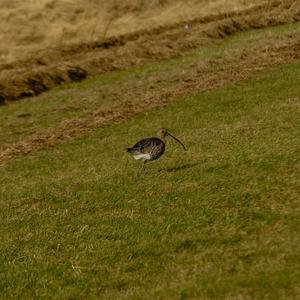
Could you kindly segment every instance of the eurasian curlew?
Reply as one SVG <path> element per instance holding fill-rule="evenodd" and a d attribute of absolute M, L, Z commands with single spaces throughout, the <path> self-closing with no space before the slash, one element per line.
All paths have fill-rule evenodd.
<path fill-rule="evenodd" d="M 181 144 L 185 151 L 186 149 L 183 143 L 177 138 L 168 132 L 165 128 L 160 128 L 157 133 L 157 137 L 152 137 L 143 139 L 136 143 L 133 147 L 127 148 L 127 152 L 131 153 L 136 160 L 141 160 L 143 161 L 142 170 L 144 169 L 146 163 L 157 159 L 164 154 L 165 150 L 166 142 L 168 137 L 171 137 L 176 141 Z"/>

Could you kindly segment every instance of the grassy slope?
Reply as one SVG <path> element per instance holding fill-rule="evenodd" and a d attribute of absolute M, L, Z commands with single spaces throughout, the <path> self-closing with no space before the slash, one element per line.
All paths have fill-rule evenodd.
<path fill-rule="evenodd" d="M 285 34 L 297 32 L 300 28 L 300 23 L 295 24 L 279 26 L 257 30 L 252 30 L 240 33 L 197 50 L 190 55 L 179 58 L 164 61 L 140 68 L 135 68 L 125 71 L 118 71 L 85 80 L 85 81 L 62 86 L 54 89 L 37 97 L 25 99 L 9 105 L 0 107 L 0 149 L 20 141 L 26 140 L 33 136 L 48 132 L 50 133 L 65 122 L 84 118 L 96 111 L 107 111 L 122 105 L 127 99 L 124 97 L 119 97 L 114 94 L 116 84 L 124 89 L 137 89 L 137 82 L 143 84 L 146 89 L 148 84 L 154 78 L 159 77 L 162 82 L 174 74 L 188 74 L 194 71 L 193 65 L 201 61 L 204 63 L 222 57 L 231 57 L 233 54 L 239 56 L 245 49 L 254 47 L 254 43 L 269 43 L 268 38 L 275 40 Z M 207 68 L 224 68 L 224 66 L 207 65 Z M 139 99 L 130 99 L 133 103 Z"/>
<path fill-rule="evenodd" d="M 0 168 L 1 187 L 0 194 L 1 217 L 0 272 L 0 291 L 4 298 L 16 296 L 45 298 L 90 297 L 143 299 L 184 299 L 189 297 L 251 299 L 294 299 L 299 296 L 298 281 L 300 275 L 299 264 L 299 189 L 300 175 L 299 151 L 300 85 L 296 78 L 300 78 L 300 63 L 282 67 L 262 78 L 180 100 L 162 109 L 139 115 L 122 123 L 103 128 L 84 138 L 72 141 L 53 149 L 13 161 Z M 122 150 L 139 138 L 153 134 L 153 130 L 161 126 L 167 126 L 187 144 L 188 152 L 184 151 L 171 141 L 163 158 L 149 166 L 145 176 L 136 177 L 138 165 Z"/>
<path fill-rule="evenodd" d="M 256 0 L 247 1 L 241 0 L 216 0 L 212 1 L 196 0 L 177 1 L 173 0 L 156 1 L 132 0 L 114 1 L 98 0 L 100 1 L 88 0 L 84 1 L 78 0 L 51 0 L 29 1 L 18 1 L 2 0 L 0 10 L 0 26 L 1 30 L 0 41 L 0 63 L 6 63 L 32 56 L 36 51 L 54 46 L 100 40 L 104 37 L 126 33 L 155 26 L 161 26 L 195 17 L 203 16 L 247 8 L 259 4 L 265 3 L 268 1 Z"/>

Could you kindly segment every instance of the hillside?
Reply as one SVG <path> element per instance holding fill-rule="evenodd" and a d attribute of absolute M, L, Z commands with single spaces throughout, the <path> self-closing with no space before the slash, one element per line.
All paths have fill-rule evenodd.
<path fill-rule="evenodd" d="M 128 26 L 121 26 L 123 31 L 117 31 L 113 34 L 97 35 L 96 39 L 90 39 L 88 34 L 81 34 L 81 30 L 76 30 L 77 23 L 80 19 L 75 18 L 71 28 L 75 28 L 76 38 L 62 37 L 60 44 L 46 35 L 51 32 L 51 25 L 47 25 L 46 18 L 52 15 L 48 14 L 44 17 L 31 17 L 38 22 L 42 18 L 48 28 L 43 39 L 47 43 L 51 43 L 51 47 L 45 46 L 42 41 L 31 41 L 40 26 L 33 22 L 28 25 L 20 25 L 21 29 L 3 36 L 6 40 L 1 45 L 8 48 L 10 53 L 20 50 L 20 54 L 12 54 L 13 60 L 5 58 L 0 66 L 0 103 L 37 95 L 58 85 L 117 70 L 125 70 L 132 67 L 142 66 L 153 62 L 185 55 L 201 47 L 215 42 L 233 34 L 251 29 L 266 28 L 278 25 L 294 23 L 300 21 L 300 4 L 291 0 L 281 1 L 273 0 L 256 4 L 251 2 L 246 5 L 241 1 L 230 1 L 236 4 L 234 10 L 229 10 L 232 6 L 231 4 L 226 11 L 226 1 L 206 2 L 211 4 L 201 5 L 201 9 L 197 10 L 198 5 L 203 4 L 202 0 L 195 6 L 191 4 L 192 14 L 187 14 L 185 18 L 177 16 L 161 17 L 162 23 L 150 19 L 151 25 L 147 26 L 148 18 L 143 22 L 144 26 L 136 26 L 133 31 L 130 27 L 135 18 L 128 22 Z M 29 39 L 24 43 L 18 40 L 23 30 L 29 30 L 33 25 L 34 32 L 28 33 Z M 143 20 L 142 7 L 138 6 L 141 10 L 135 13 Z M 18 46 L 10 45 L 8 41 L 10 36 Z M 53 25 L 56 30 L 62 27 L 53 20 Z M 54 10 L 55 15 L 59 20 L 63 20 L 62 16 Z M 135 11 L 130 4 L 127 11 Z M 175 12 L 182 12 L 186 10 L 176 8 Z M 162 15 L 168 5 L 160 10 Z M 47 7 L 42 6 L 43 12 L 47 11 Z M 13 29 L 9 21 L 6 26 Z M 78 27 L 85 28 L 84 24 Z M 188 25 L 188 31 L 184 27 Z M 121 6 L 118 10 L 123 11 Z M 78 6 L 71 6 L 75 9 Z M 19 20 L 13 17 L 14 21 Z M 105 20 L 99 23 L 104 24 Z M 68 12 L 73 12 L 71 8 Z M 12 10 L 17 14 L 17 10 Z"/>
<path fill-rule="evenodd" d="M 225 1 L 208 1 L 206 16 L 189 14 L 188 30 L 184 27 L 186 23 L 172 5 L 188 10 L 190 2 L 200 6 L 204 1 L 185 2 L 153 1 L 153 6 L 140 6 L 144 1 L 133 1 L 126 10 L 130 16 L 126 33 L 117 30 L 122 18 L 115 18 L 106 39 L 82 42 L 70 39 L 70 44 L 41 50 L 46 44 L 28 43 L 37 56 L 22 58 L 14 53 L 14 63 L 2 64 L 0 94 L 5 103 L 0 108 L 0 299 L 225 299 L 298 299 L 300 271 L 299 199 L 300 183 L 299 139 L 300 133 L 300 30 L 298 1 L 271 1 L 248 7 L 249 1 L 231 1 L 232 7 Z M 172 140 L 167 141 L 165 154 L 158 160 L 147 164 L 145 172 L 141 174 L 140 165 L 125 150 L 140 139 L 154 135 L 160 127 L 166 127 L 186 145 L 186 152 Z M 38 2 L 8 1 L 5 6 L 30 11 L 34 15 L 45 8 L 63 12 L 71 2 L 49 0 Z M 165 16 L 164 24 L 157 27 L 152 19 L 158 6 L 162 15 L 179 17 L 173 23 Z M 130 32 L 130 23 L 134 28 L 143 14 L 149 16 L 137 31 Z M 21 96 L 32 88 L 33 82 L 40 90 Z M 148 30 L 143 27 L 148 21 L 155 26 Z M 116 11 L 125 12 L 125 2 Z M 72 69 L 74 78 L 64 77 Z M 85 76 L 75 78 L 78 70 Z"/>
<path fill-rule="evenodd" d="M 84 2 L 77 0 L 73 1 L 65 0 L 46 0 L 34 1 L 2 0 L 0 10 L 0 26 L 1 30 L 0 41 L 0 64 L 17 61 L 42 49 L 70 44 L 86 43 L 106 37 L 119 35 L 159 26 L 163 26 L 195 17 L 204 16 L 214 13 L 220 13 L 248 8 L 256 4 L 266 3 L 268 1 L 220 0 L 213 1 L 193 0 L 184 1 L 176 0 L 159 0 L 145 1 L 141 0 L 107 1 L 102 0 L 98 1 L 89 0 Z"/>

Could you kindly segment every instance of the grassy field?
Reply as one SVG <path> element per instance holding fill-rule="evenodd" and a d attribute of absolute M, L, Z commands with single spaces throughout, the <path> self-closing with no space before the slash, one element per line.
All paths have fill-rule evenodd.
<path fill-rule="evenodd" d="M 300 62 L 283 66 L 256 79 L 180 99 L 166 107 L 138 115 L 120 123 L 98 129 L 87 136 L 67 142 L 57 147 L 38 152 L 30 156 L 16 159 L 0 167 L 0 213 L 2 222 L 0 252 L 0 293 L 2 298 L 111 299 L 292 299 L 300 298 L 299 283 L 300 272 L 299 209 L 300 169 L 299 153 L 300 86 Z M 173 142 L 168 143 L 166 154 L 158 161 L 148 165 L 145 175 L 138 175 L 140 165 L 124 152 L 124 148 L 132 145 L 140 138 L 155 134 L 156 128 L 168 127 L 172 133 L 182 139 L 188 148 L 186 152 Z"/>
<path fill-rule="evenodd" d="M 280 1 L 276 0 L 261 1 L 255 0 L 213 0 L 209 1 L 197 0 L 182 1 L 156 0 L 148 2 L 143 0 L 125 1 L 120 4 L 113 0 L 106 5 L 90 0 L 86 2 L 63 0 L 28 1 L 22 5 L 18 1 L 14 2 L 3 0 L 4 3 L 0 9 L 0 25 L 2 20 L 3 26 L 0 36 L 0 104 L 6 104 L 27 97 L 36 96 L 59 85 L 97 76 L 118 70 L 125 71 L 169 59 L 188 56 L 194 51 L 225 40 L 229 36 L 254 29 L 271 29 L 275 26 L 285 25 L 290 26 L 300 21 L 300 6 L 293 0 Z M 298 44 L 299 35 L 287 36 L 276 44 L 273 39 L 272 43 L 261 44 L 245 49 L 245 53 L 234 57 L 236 60 L 267 59 L 258 63 L 259 67 L 279 64 L 289 63 L 298 58 Z M 109 22 L 102 18 L 102 14 L 107 15 Z M 229 66 L 228 62 L 223 62 L 224 69 Z M 257 47 L 263 47 L 260 52 Z M 248 56 L 249 49 L 252 55 Z"/>
<path fill-rule="evenodd" d="M 63 128 L 66 123 L 88 118 L 95 113 L 101 114 L 111 110 L 117 111 L 129 102 L 134 106 L 138 104 L 141 98 L 133 93 L 140 90 L 143 95 L 147 92 L 174 86 L 177 79 L 188 79 L 195 71 L 216 73 L 217 71 L 232 68 L 223 62 L 217 63 L 221 59 L 227 59 L 227 63 L 232 57 L 251 56 L 255 55 L 250 49 L 260 45 L 263 52 L 263 47 L 279 41 L 281 37 L 293 34 L 300 34 L 300 23 L 292 24 L 243 32 L 222 40 L 202 47 L 183 57 L 161 61 L 138 68 L 131 68 L 125 71 L 117 71 L 88 79 L 81 82 L 63 85 L 36 97 L 28 98 L 24 101 L 20 101 L 1 107 L 0 112 L 0 150 L 13 144 L 35 138 L 45 134 L 53 134 L 59 127 Z M 155 89 L 149 88 L 151 84 Z M 197 70 L 197 65 L 202 66 Z"/>
<path fill-rule="evenodd" d="M 79 0 L 37 0 L 18 1 L 2 0 L 0 10 L 0 64 L 10 62 L 29 57 L 40 50 L 62 45 L 100 40 L 105 37 L 126 33 L 155 26 L 163 26 L 177 21 L 181 21 L 198 16 L 203 16 L 247 8 L 260 4 L 268 2 L 260 0 L 216 0 L 212 1 L 196 0 L 183 1 L 179 0 L 153 0 L 149 1 L 139 0 L 107 1 L 101 0 L 97 1 L 89 0 L 83 2 Z"/>

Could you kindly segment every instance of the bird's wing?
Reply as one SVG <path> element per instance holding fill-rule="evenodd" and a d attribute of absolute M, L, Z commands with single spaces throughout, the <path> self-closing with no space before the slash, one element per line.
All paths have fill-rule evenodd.
<path fill-rule="evenodd" d="M 151 138 L 149 138 L 143 139 L 136 143 L 132 148 L 132 150 L 138 151 L 142 153 L 147 152 L 147 149 L 160 145 L 162 143 L 163 143 L 159 138 L 153 137 Z"/>

